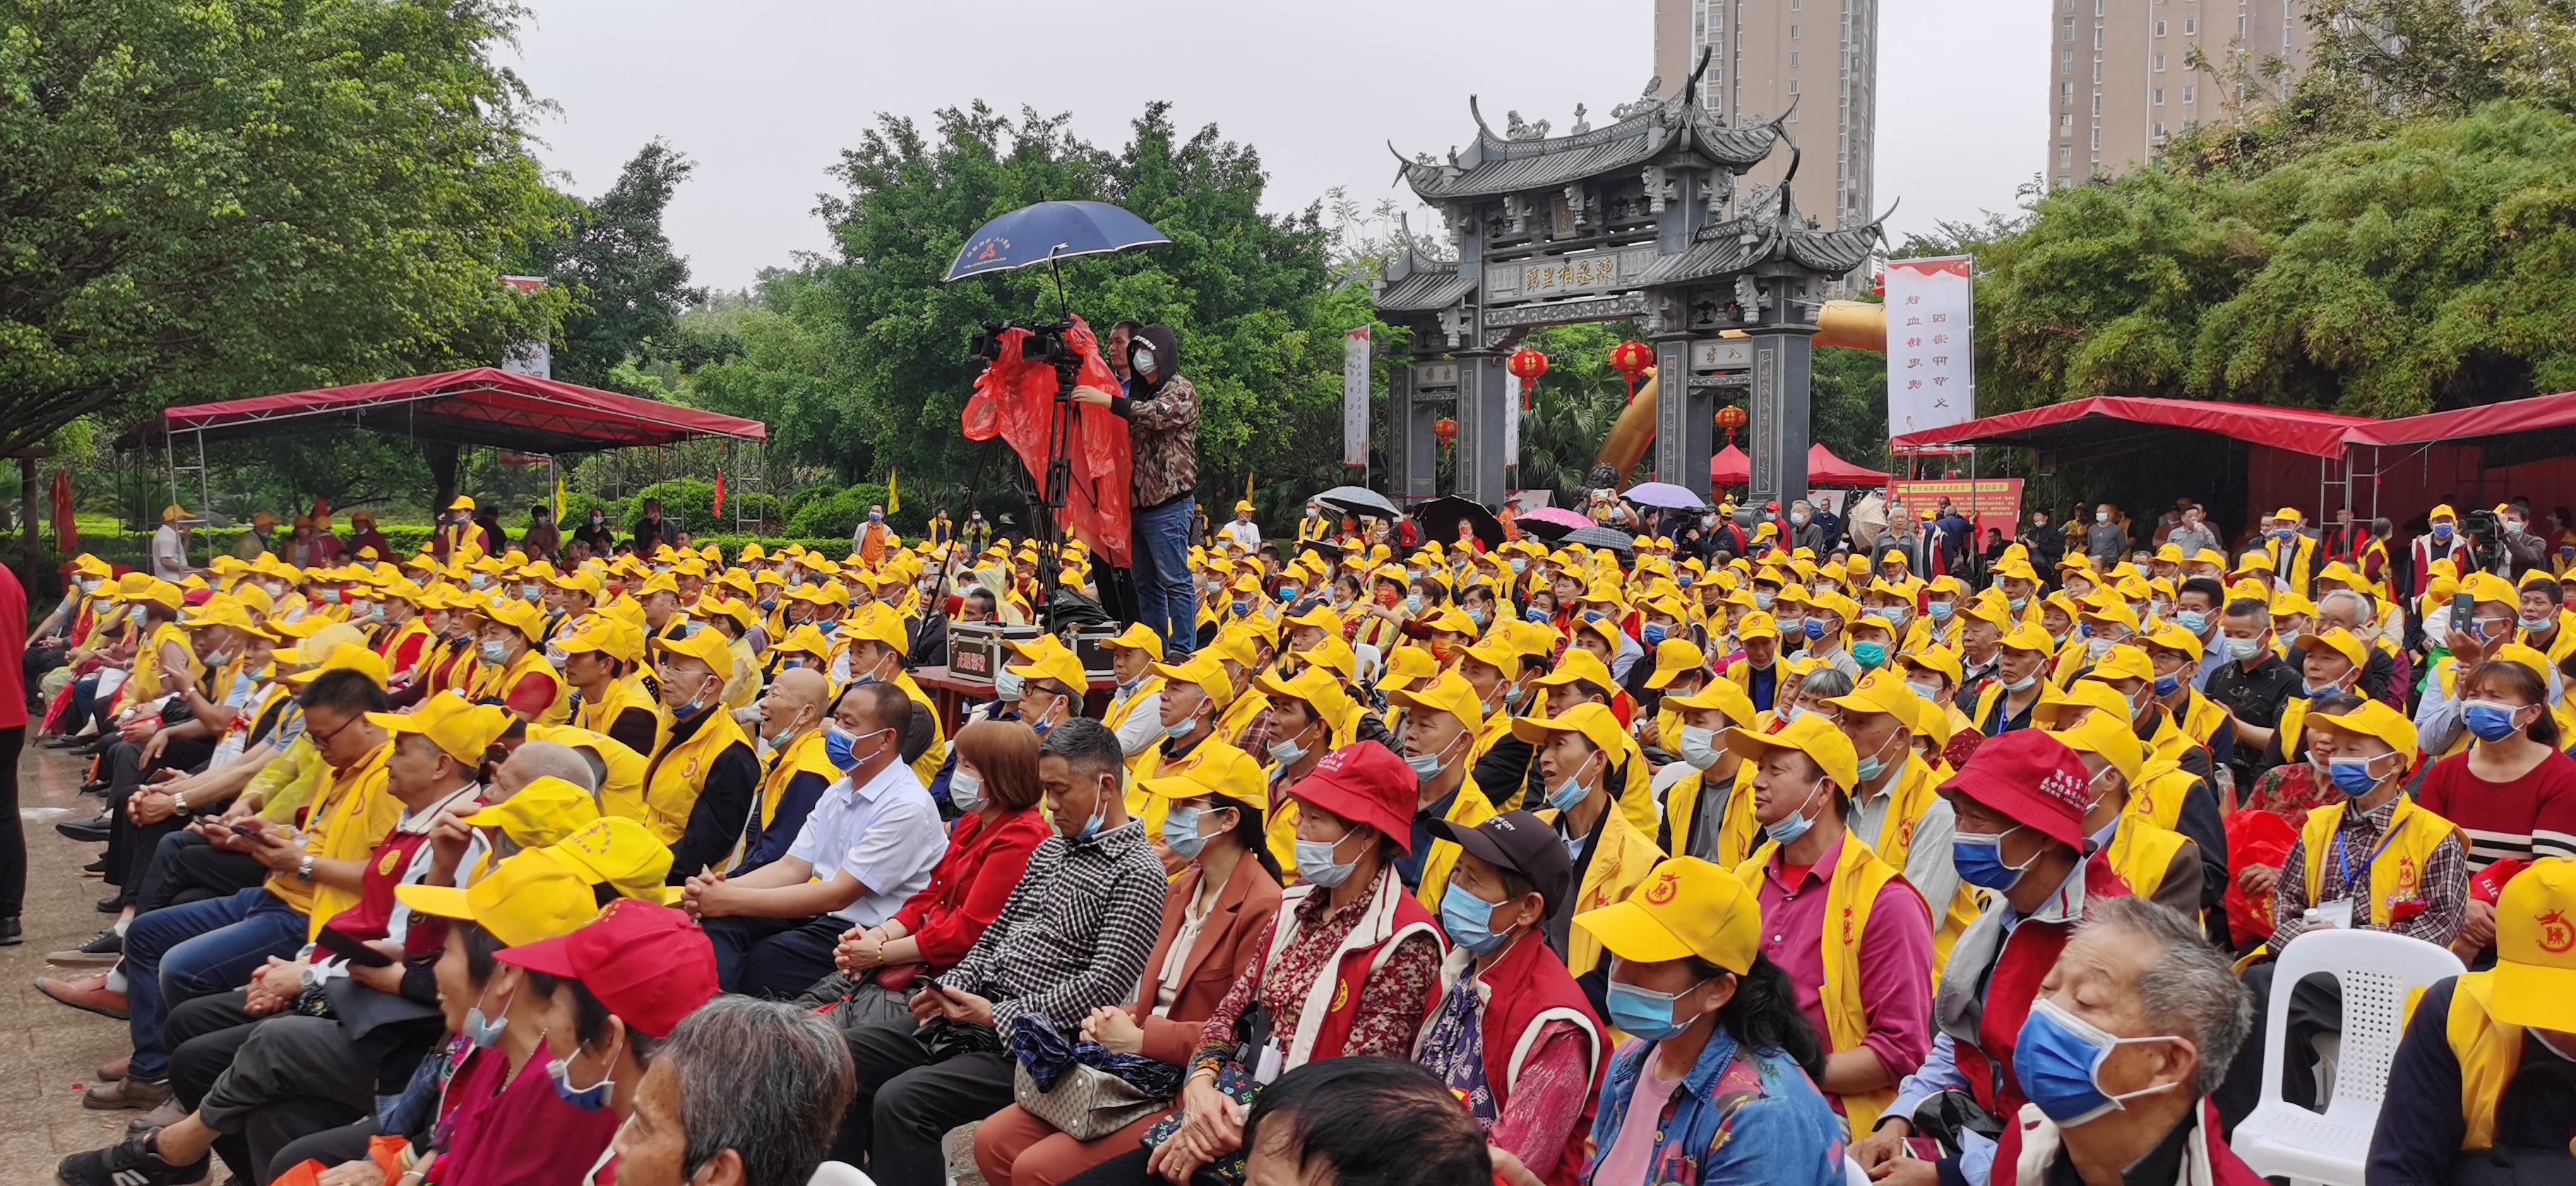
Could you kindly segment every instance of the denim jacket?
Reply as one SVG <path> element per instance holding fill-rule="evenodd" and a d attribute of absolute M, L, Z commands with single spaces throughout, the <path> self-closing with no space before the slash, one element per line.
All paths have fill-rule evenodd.
<path fill-rule="evenodd" d="M 1723 1028 L 1715 1032 L 1673 1098 L 1665 1100 L 1645 1183 L 1595 1183 L 1599 1186 L 1736 1186 L 1840 1186 L 1845 1180 L 1842 1122 L 1803 1070 L 1783 1052 L 1742 1048 Z M 1616 1053 L 1608 1071 L 1592 1131 L 1593 1156 L 1585 1175 L 1591 1181 L 1625 1121 L 1645 1058 L 1651 1056 L 1654 1044 L 1631 1040 Z"/>

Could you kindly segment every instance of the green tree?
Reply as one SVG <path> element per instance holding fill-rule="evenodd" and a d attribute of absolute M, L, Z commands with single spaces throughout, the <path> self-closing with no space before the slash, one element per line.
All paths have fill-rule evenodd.
<path fill-rule="evenodd" d="M 510 341 L 551 336 L 564 301 L 560 295 L 518 296 L 499 283 L 499 260 L 552 227 L 557 207 L 525 145 L 529 96 L 490 56 L 522 15 L 512 0 L 233 2 L 226 0 L 0 0 L 0 310 L 0 453 L 23 448 L 83 415 L 300 389 L 492 362 Z"/>
<path fill-rule="evenodd" d="M 552 353 L 553 374 L 567 381 L 658 397 L 650 376 L 618 369 L 637 357 L 672 349 L 679 363 L 692 363 L 709 350 L 707 343 L 678 341 L 681 310 L 706 299 L 705 289 L 690 287 L 688 260 L 676 254 L 662 226 L 663 217 L 676 190 L 695 170 L 695 163 L 658 138 L 644 145 L 624 166 L 615 184 L 598 198 L 586 202 L 567 198 L 567 233 L 531 247 L 530 257 L 553 282 L 567 287 L 576 305 L 563 321 L 562 348 Z"/>

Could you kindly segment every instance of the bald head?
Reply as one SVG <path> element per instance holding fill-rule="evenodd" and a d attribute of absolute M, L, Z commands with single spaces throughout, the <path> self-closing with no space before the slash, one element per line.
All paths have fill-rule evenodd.
<path fill-rule="evenodd" d="M 774 742 L 781 742 L 819 725 L 827 706 L 830 694 L 828 678 L 817 668 L 798 667 L 779 671 L 759 705 L 762 735 Z"/>
<path fill-rule="evenodd" d="M 519 745 L 495 771 L 486 803 L 496 803 L 505 800 L 530 783 L 544 777 L 560 778 L 596 795 L 600 780 L 599 769 L 593 759 L 574 747 L 554 742 L 530 741 Z"/>

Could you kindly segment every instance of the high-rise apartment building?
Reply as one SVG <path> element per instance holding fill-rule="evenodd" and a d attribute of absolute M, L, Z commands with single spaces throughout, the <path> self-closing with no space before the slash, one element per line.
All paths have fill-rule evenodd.
<path fill-rule="evenodd" d="M 2145 160 L 2183 128 L 2274 99 L 2308 63 L 2313 39 L 2302 0 L 2050 0 L 2048 181 L 2055 188 L 2121 172 Z M 2275 57 L 2287 63 L 2289 70 L 2267 80 L 2262 65 Z"/>
<path fill-rule="evenodd" d="M 1878 0 L 1657 0 L 1655 7 L 1655 66 L 1667 95 L 1678 92 L 1704 46 L 1714 50 L 1701 84 L 1702 103 L 1729 123 L 1759 123 L 1786 116 L 1786 131 L 1802 157 L 1795 184 L 1800 208 L 1828 230 L 1872 219 Z M 1785 152 L 1746 175 L 1746 184 L 1777 185 L 1788 166 Z"/>

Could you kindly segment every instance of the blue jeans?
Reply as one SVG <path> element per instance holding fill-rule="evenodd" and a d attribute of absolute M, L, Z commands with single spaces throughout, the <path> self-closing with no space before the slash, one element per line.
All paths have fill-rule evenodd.
<path fill-rule="evenodd" d="M 1189 530 L 1195 511 L 1195 500 L 1185 497 L 1153 510 L 1135 512 L 1130 519 L 1134 538 L 1133 580 L 1136 588 L 1139 621 L 1163 638 L 1167 659 L 1178 663 L 1195 649 L 1196 611 L 1194 588 L 1188 566 Z"/>
<path fill-rule="evenodd" d="M 169 1059 L 162 1030 L 170 1009 L 190 999 L 242 987 L 270 956 L 291 957 L 306 944 L 307 916 L 259 886 L 218 898 L 136 915 L 125 938 L 124 966 L 128 981 L 129 1030 L 133 1047 L 130 1076 L 149 1083 L 167 1080 Z"/>

